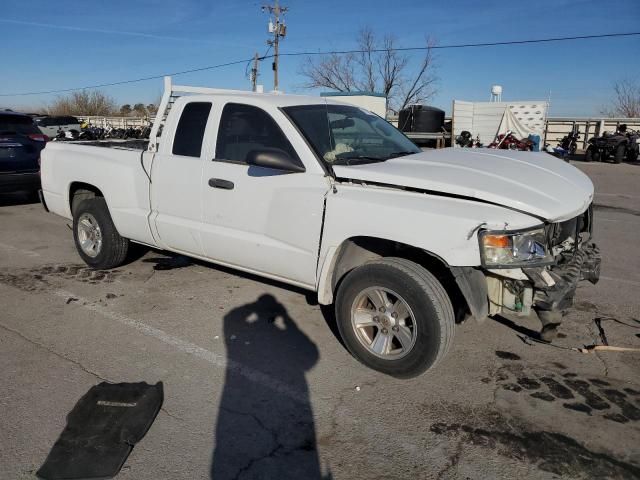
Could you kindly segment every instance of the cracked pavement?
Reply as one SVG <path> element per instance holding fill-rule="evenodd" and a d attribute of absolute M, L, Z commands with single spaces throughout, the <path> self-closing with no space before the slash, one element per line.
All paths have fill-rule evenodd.
<path fill-rule="evenodd" d="M 436 369 L 414 380 L 396 380 L 369 370 L 352 359 L 332 333 L 328 311 L 314 304 L 312 296 L 298 289 L 152 250 L 126 266 L 107 272 L 89 272 L 76 254 L 66 220 L 52 216 L 19 194 L 0 196 L 0 376 L 4 387 L 0 396 L 0 479 L 31 479 L 65 425 L 65 416 L 91 386 L 101 381 L 165 383 L 165 404 L 148 433 L 135 447 L 117 478 L 127 479 L 196 478 L 470 479 L 640 478 L 640 352 L 581 354 L 549 345 L 524 343 L 517 335 L 539 328 L 535 320 L 514 318 L 458 325 L 452 351 Z M 561 327 L 557 347 L 579 347 L 602 342 L 597 317 L 610 345 L 640 347 L 640 254 L 636 247 L 640 223 L 640 165 L 580 164 L 596 183 L 595 234 L 603 255 L 602 278 L 598 285 L 580 285 L 574 308 Z"/>

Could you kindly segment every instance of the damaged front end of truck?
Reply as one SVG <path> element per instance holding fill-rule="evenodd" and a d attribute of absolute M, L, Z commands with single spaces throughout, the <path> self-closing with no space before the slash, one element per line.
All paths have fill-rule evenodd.
<path fill-rule="evenodd" d="M 538 227 L 521 231 L 496 231 L 484 230 L 479 232 L 480 248 L 487 286 L 488 315 L 508 314 L 528 317 L 534 310 L 543 325 L 542 336 L 552 337 L 555 329 L 561 320 L 563 312 L 572 307 L 578 281 L 586 280 L 594 284 L 599 281 L 601 260 L 598 248 L 592 239 L 593 223 L 593 209 L 591 205 L 585 212 L 566 221 L 545 224 Z"/>

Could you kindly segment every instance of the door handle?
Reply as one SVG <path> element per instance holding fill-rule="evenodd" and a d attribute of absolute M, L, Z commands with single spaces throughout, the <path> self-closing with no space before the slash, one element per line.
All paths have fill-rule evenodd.
<path fill-rule="evenodd" d="M 230 190 L 234 189 L 234 183 L 230 181 L 222 179 L 215 178 L 211 178 L 208 182 L 209 186 L 215 188 Z"/>

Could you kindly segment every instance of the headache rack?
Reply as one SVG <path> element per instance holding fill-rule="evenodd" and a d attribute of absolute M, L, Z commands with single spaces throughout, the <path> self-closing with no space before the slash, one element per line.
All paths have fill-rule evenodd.
<path fill-rule="evenodd" d="M 234 94 L 232 93 L 251 94 L 255 92 L 236 90 L 222 89 L 181 85 L 173 85 L 171 76 L 164 76 L 164 91 L 149 137 L 149 143 L 147 148 L 149 152 L 157 152 L 162 131 L 172 107 L 175 102 L 179 97 L 191 94 Z"/>

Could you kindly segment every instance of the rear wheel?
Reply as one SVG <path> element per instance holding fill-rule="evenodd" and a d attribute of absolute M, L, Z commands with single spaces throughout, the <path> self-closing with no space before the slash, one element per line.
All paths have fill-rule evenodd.
<path fill-rule="evenodd" d="M 454 335 L 455 319 L 451 302 L 444 288 L 432 274 L 418 264 L 404 259 L 390 257 L 368 263 L 351 271 L 342 282 L 339 288 L 336 303 L 336 317 L 339 331 L 347 348 L 360 362 L 373 369 L 398 378 L 408 378 L 417 376 L 438 363 L 449 350 Z"/>
<path fill-rule="evenodd" d="M 614 154 L 614 163 L 619 164 L 622 162 L 626 154 L 626 146 L 625 144 L 621 144 L 616 147 Z"/>
<path fill-rule="evenodd" d="M 95 269 L 109 269 L 122 265 L 126 259 L 129 247 L 129 240 L 121 237 L 117 231 L 109 213 L 105 200 L 101 196 L 82 200 L 74 210 L 73 225 L 74 240 L 78 253 L 86 264 Z"/>

